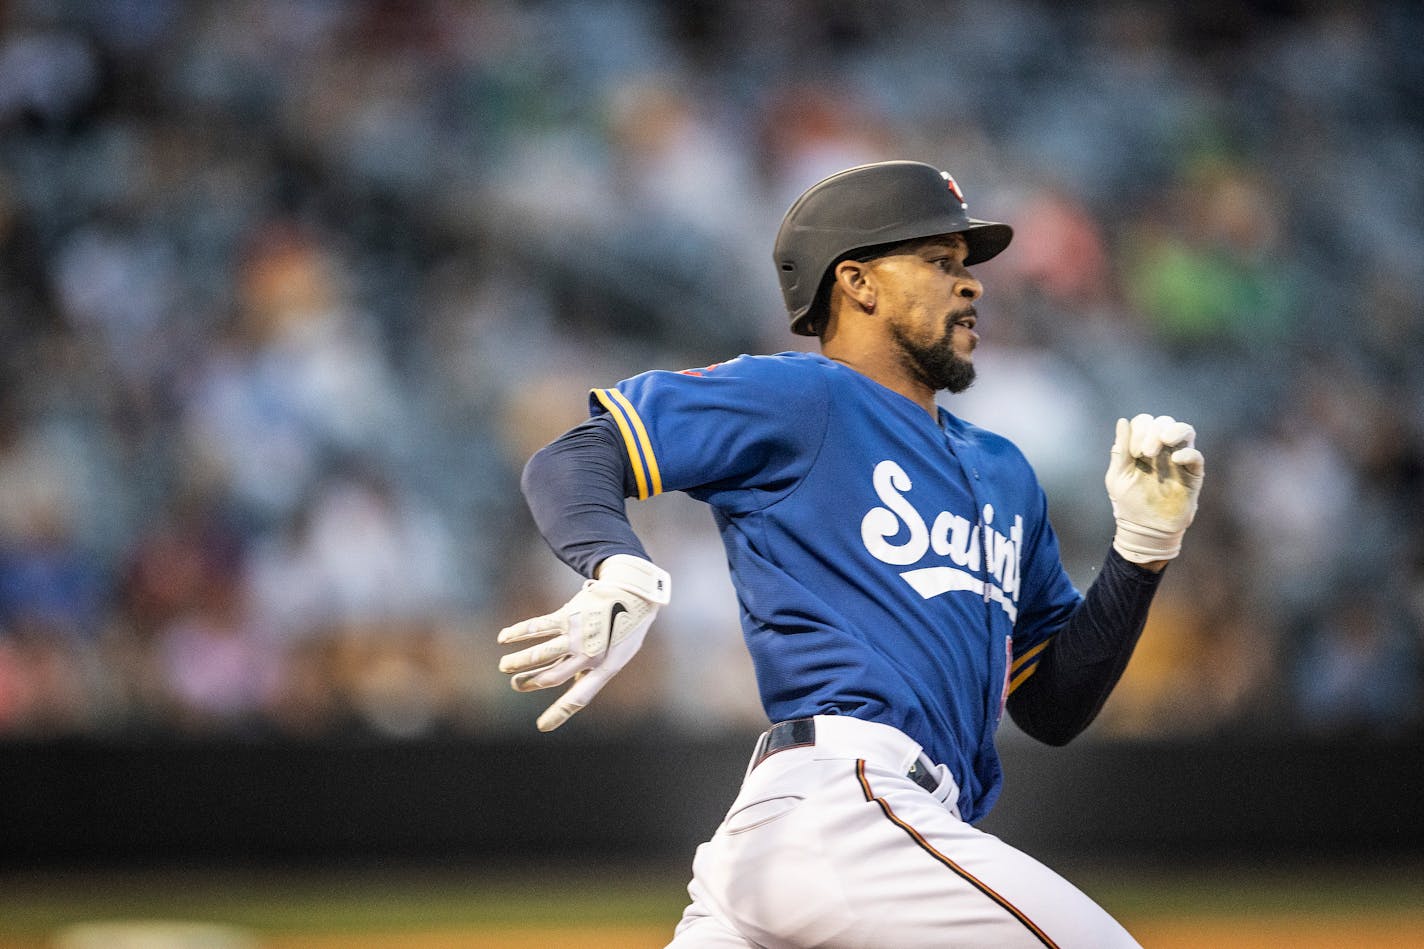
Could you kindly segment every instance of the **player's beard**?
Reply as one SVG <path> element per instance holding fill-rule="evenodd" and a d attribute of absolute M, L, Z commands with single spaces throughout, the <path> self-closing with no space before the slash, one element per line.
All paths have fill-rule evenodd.
<path fill-rule="evenodd" d="M 951 393 L 962 392 L 971 386 L 977 374 L 972 361 L 958 354 L 955 350 L 953 337 L 954 328 L 952 324 L 937 341 L 928 345 L 919 344 L 909 339 L 899 326 L 891 326 L 892 334 L 901 351 L 902 359 L 912 375 L 933 391 L 945 390 Z"/>

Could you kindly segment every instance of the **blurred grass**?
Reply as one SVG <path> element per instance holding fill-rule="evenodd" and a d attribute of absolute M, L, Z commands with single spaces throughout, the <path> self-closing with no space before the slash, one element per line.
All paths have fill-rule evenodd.
<path fill-rule="evenodd" d="M 11 874 L 0 876 L 0 937 L 39 937 L 76 922 L 121 919 L 175 919 L 228 924 L 263 933 L 327 933 L 447 929 L 460 927 L 507 928 L 535 923 L 550 926 L 660 923 L 670 931 L 686 903 L 685 872 L 602 866 L 593 871 L 545 870 L 512 872 L 452 870 L 345 871 L 171 869 L 160 871 L 83 871 L 63 873 Z"/>
<path fill-rule="evenodd" d="M 11 873 L 0 875 L 0 949 L 37 947 L 63 927 L 91 921 L 163 919 L 226 924 L 267 937 L 334 937 L 375 934 L 513 932 L 523 928 L 591 932 L 606 928 L 646 926 L 666 939 L 685 905 L 686 867 L 600 865 L 580 868 L 311 870 L 178 868 L 159 870 Z M 1065 875 L 1130 927 L 1141 924 L 1157 932 L 1183 919 L 1228 928 L 1232 920 L 1328 920 L 1347 927 L 1350 920 L 1386 921 L 1424 933 L 1424 865 L 1321 866 L 1064 868 Z"/>
<path fill-rule="evenodd" d="M 1319 862 L 1279 863 L 1264 861 L 1258 865 L 1235 864 L 1212 867 L 1137 866 L 1128 868 L 1058 869 L 1113 914 L 1123 918 L 1147 918 L 1158 916 L 1332 915 L 1418 914 L 1424 925 L 1424 862 L 1382 861 L 1368 864 Z"/>

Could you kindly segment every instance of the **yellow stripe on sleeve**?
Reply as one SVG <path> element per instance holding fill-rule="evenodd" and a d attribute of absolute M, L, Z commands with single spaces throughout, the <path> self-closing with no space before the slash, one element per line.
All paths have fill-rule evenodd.
<path fill-rule="evenodd" d="M 1039 664 L 1035 663 L 1014 677 L 1011 681 L 1009 687 L 1010 696 L 1019 686 L 1036 672 Z"/>
<path fill-rule="evenodd" d="M 1011 671 L 1017 673 L 1023 665 L 1031 661 L 1043 651 L 1053 639 L 1051 638 L 1033 647 L 1013 662 Z"/>
<path fill-rule="evenodd" d="M 658 464 L 646 429 L 637 411 L 625 395 L 616 389 L 606 390 L 626 412 L 637 434 L 638 443 L 642 448 L 651 482 L 650 496 L 661 494 L 663 489 Z"/>
<path fill-rule="evenodd" d="M 632 430 L 619 405 L 610 398 L 610 390 L 593 388 L 592 392 L 614 420 L 624 439 L 625 447 L 633 469 L 638 490 L 639 501 L 649 497 L 647 480 L 642 462 Z"/>
<path fill-rule="evenodd" d="M 1038 667 L 1037 659 L 1044 650 L 1052 641 L 1051 637 L 1030 649 L 1012 663 L 1011 672 L 1013 676 L 1010 682 L 1008 691 L 1010 695 L 1025 681 L 1037 671 Z"/>

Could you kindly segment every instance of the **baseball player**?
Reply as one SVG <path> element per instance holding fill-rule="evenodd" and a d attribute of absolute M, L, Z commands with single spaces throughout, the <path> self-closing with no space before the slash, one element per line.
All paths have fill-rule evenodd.
<path fill-rule="evenodd" d="M 715 835 L 696 852 L 687 906 L 672 947 L 753 947 L 1134 946 L 1131 936 L 1091 899 L 1038 862 L 973 826 L 993 805 L 1002 781 L 994 734 L 1006 708 L 1025 733 L 1061 745 L 1090 725 L 1129 660 L 1162 574 L 1194 516 L 1204 467 L 1190 424 L 1144 414 L 1118 421 L 1105 476 L 1117 527 L 1100 572 L 1084 595 L 1075 590 L 1062 565 L 1043 490 L 1015 445 L 940 408 L 935 393 L 961 391 L 973 381 L 980 284 L 968 268 L 1005 250 L 1013 234 L 1007 225 L 972 218 L 955 179 L 928 164 L 894 161 L 855 167 L 814 184 L 786 213 L 773 253 L 793 332 L 819 337 L 820 352 L 746 355 L 701 370 L 648 372 L 590 394 L 591 417 L 534 455 L 522 483 L 536 523 L 559 557 L 589 579 L 560 611 L 503 629 L 499 642 L 518 646 L 499 663 L 520 692 L 572 684 L 536 722 L 544 732 L 563 725 L 635 654 L 673 587 L 629 527 L 623 501 L 679 489 L 710 505 L 723 540 L 762 700 L 772 725 L 756 743 L 739 796 Z"/>

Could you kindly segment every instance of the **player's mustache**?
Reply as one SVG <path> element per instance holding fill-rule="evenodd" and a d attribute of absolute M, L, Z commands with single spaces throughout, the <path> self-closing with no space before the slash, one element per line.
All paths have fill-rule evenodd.
<path fill-rule="evenodd" d="M 949 313 L 946 319 L 947 329 L 952 330 L 956 326 L 961 326 L 972 331 L 976 327 L 978 315 L 977 310 L 971 306 L 966 309 L 957 313 Z"/>

